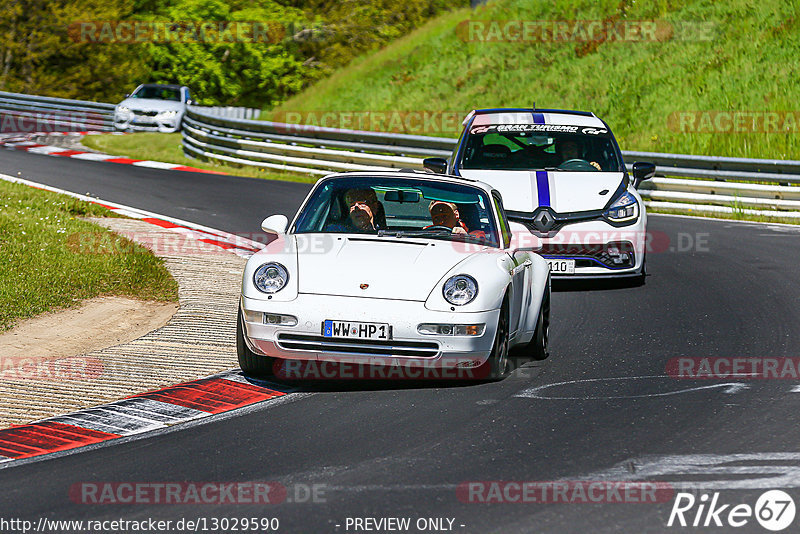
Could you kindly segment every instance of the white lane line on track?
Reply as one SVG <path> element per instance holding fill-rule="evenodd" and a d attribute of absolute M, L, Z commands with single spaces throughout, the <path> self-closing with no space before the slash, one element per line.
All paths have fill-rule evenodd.
<path fill-rule="evenodd" d="M 150 218 L 165 221 L 185 228 L 169 228 L 169 230 L 181 233 L 188 229 L 203 232 L 228 243 L 234 244 L 237 248 L 229 250 L 233 253 L 243 257 L 248 257 L 265 246 L 264 244 L 227 232 L 202 225 L 132 207 L 98 198 L 76 193 L 47 185 L 8 175 L 0 174 L 0 179 L 70 196 L 85 201 L 109 206 L 114 210 L 136 219 Z"/>
<path fill-rule="evenodd" d="M 85 153 L 75 154 L 71 156 L 73 159 L 77 159 L 95 161 L 102 161 L 115 158 L 116 156 L 105 154 L 87 152 Z"/>
<path fill-rule="evenodd" d="M 145 420 L 167 424 L 172 424 L 186 420 L 202 417 L 208 414 L 199 410 L 157 400 L 140 397 L 133 397 L 104 405 L 103 408 L 128 415 L 137 416 Z"/>
<path fill-rule="evenodd" d="M 19 141 L 17 142 L 7 142 L 3 143 L 3 145 L 9 148 L 20 147 L 37 145 L 40 144 L 33 141 Z"/>
<path fill-rule="evenodd" d="M 131 163 L 135 166 L 144 167 L 162 169 L 166 169 L 168 170 L 181 165 L 176 164 L 153 161 L 147 160 L 139 161 Z"/>
<path fill-rule="evenodd" d="M 524 389 L 513 396 L 517 397 L 550 400 L 592 400 L 615 399 L 630 399 L 663 397 L 710 389 L 724 388 L 721 393 L 733 394 L 749 389 L 749 385 L 739 382 L 731 382 L 692 387 L 662 392 L 628 395 L 592 395 L 570 396 L 550 396 L 543 394 L 545 390 L 559 386 L 587 384 L 605 382 L 639 380 L 670 379 L 673 384 L 676 380 L 666 375 L 651 375 L 649 376 L 623 377 L 614 377 L 574 380 L 542 385 Z"/>
<path fill-rule="evenodd" d="M 47 146 L 36 147 L 28 149 L 27 152 L 31 153 L 44 154 L 48 154 L 56 152 L 63 152 L 66 150 L 62 147 L 60 147 L 45 145 Z"/>
<path fill-rule="evenodd" d="M 757 489 L 796 488 L 800 487 L 800 452 L 764 452 L 763 453 L 705 454 L 668 455 L 660 456 L 648 455 L 627 460 L 607 469 L 587 474 L 580 479 L 599 481 L 626 481 L 655 480 L 669 484 L 675 489 L 711 489 L 715 491 L 733 489 Z M 749 478 L 742 478 L 744 475 L 757 475 Z M 706 479 L 700 479 L 704 475 Z"/>

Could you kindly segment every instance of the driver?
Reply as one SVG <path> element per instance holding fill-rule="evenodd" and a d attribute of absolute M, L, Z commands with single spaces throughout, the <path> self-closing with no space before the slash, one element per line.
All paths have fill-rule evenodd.
<path fill-rule="evenodd" d="M 354 189 L 346 190 L 343 196 L 345 204 L 346 220 L 326 224 L 325 230 L 331 232 L 367 232 L 371 233 L 385 227 L 385 217 L 383 209 L 374 190 L 370 189 Z"/>
<path fill-rule="evenodd" d="M 575 159 L 583 160 L 578 143 L 573 140 L 566 140 L 559 143 L 560 152 L 562 159 L 562 164 L 568 161 Z M 600 164 L 594 161 L 586 161 L 600 172 L 602 170 Z"/>
<path fill-rule="evenodd" d="M 453 203 L 433 200 L 429 206 L 429 210 L 433 224 L 432 226 L 443 226 L 451 229 L 452 233 L 457 234 L 467 234 L 468 230 L 465 224 L 460 221 L 458 207 Z"/>
<path fill-rule="evenodd" d="M 455 203 L 433 200 L 429 206 L 429 210 L 433 224 L 432 226 L 441 226 L 450 228 L 453 234 L 460 234 L 464 235 L 468 234 L 474 237 L 485 238 L 485 232 L 478 230 L 470 232 L 467 226 L 460 220 L 460 216 L 458 208 Z"/>
<path fill-rule="evenodd" d="M 370 189 L 350 189 L 345 194 L 345 202 L 348 208 L 350 222 L 359 230 L 370 231 L 376 231 L 381 225 L 379 220 L 380 206 L 377 196 L 374 190 Z"/>

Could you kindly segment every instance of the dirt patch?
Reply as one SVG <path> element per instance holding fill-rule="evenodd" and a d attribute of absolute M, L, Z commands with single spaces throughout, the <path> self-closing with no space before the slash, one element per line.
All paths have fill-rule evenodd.
<path fill-rule="evenodd" d="M 0 335 L 0 360 L 3 368 L 13 367 L 15 361 L 38 361 L 70 357 L 88 353 L 131 341 L 165 325 L 178 309 L 178 304 L 136 300 L 122 297 L 98 297 L 84 301 L 78 308 L 47 313 L 21 322 L 10 330 Z"/>

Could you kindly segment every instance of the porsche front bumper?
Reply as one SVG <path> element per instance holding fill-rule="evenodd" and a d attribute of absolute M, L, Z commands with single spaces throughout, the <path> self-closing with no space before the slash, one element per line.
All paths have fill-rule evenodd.
<path fill-rule="evenodd" d="M 300 294 L 296 299 L 289 302 L 274 302 L 259 299 L 241 298 L 244 321 L 243 330 L 245 342 L 255 354 L 290 360 L 308 360 L 350 363 L 363 365 L 420 366 L 467 368 L 478 367 L 489 359 L 494 340 L 500 310 L 467 313 L 431 311 L 425 308 L 424 302 L 340 296 Z M 392 339 L 385 342 L 366 340 L 323 337 L 322 326 L 325 320 L 377 323 L 386 323 L 392 326 Z M 482 335 L 466 336 L 420 334 L 417 329 L 421 323 L 455 324 L 485 324 Z M 273 325 L 258 320 L 264 313 L 288 315 L 298 318 L 295 326 Z"/>

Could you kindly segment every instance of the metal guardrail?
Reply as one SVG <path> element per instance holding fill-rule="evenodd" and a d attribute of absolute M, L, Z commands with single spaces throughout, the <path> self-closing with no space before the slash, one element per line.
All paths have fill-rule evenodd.
<path fill-rule="evenodd" d="M 422 169 L 424 157 L 449 157 L 457 142 L 455 138 L 448 138 L 298 125 L 230 117 L 239 115 L 254 117 L 257 111 L 240 108 L 207 108 L 188 105 L 182 128 L 183 150 L 190 157 L 233 164 L 323 175 L 333 171 L 390 169 Z M 642 160 L 651 161 L 658 166 L 658 177 L 641 184 L 640 193 L 652 206 L 682 208 L 689 206 L 717 211 L 741 211 L 774 215 L 800 216 L 800 161 L 737 158 L 627 151 L 622 152 L 627 161 Z M 114 104 L 0 92 L 0 125 L 21 124 L 26 127 L 19 132 L 79 130 L 113 131 Z"/>
<path fill-rule="evenodd" d="M 114 105 L 105 103 L 12 93 L 0 92 L 0 127 L 5 132 L 13 131 L 20 132 L 82 131 L 91 130 L 109 131 L 113 129 L 113 119 Z"/>
<path fill-rule="evenodd" d="M 99 130 L 109 131 L 114 129 L 113 122 L 116 104 L 14 93 L 0 91 L 0 128 L 7 133 L 13 129 L 15 133 Z M 196 107 L 206 113 L 224 119 L 252 119 L 260 114 L 260 109 L 240 107 Z"/>
<path fill-rule="evenodd" d="M 217 106 L 205 107 L 204 105 L 203 110 L 209 114 L 224 118 L 239 119 L 252 119 L 256 118 L 261 114 L 261 109 L 243 107 L 223 106 Z"/>
<path fill-rule="evenodd" d="M 182 132 L 185 152 L 190 156 L 236 164 L 319 174 L 335 171 L 411 168 L 421 170 L 424 157 L 449 157 L 458 140 L 448 138 L 319 127 L 250 120 L 234 120 L 215 117 L 197 107 L 189 107 L 187 111 Z M 647 201 L 662 207 L 692 205 L 707 205 L 715 211 L 800 212 L 800 187 L 788 184 L 800 184 L 800 161 L 734 158 L 627 151 L 622 152 L 627 161 L 641 160 L 656 163 L 659 176 L 643 183 L 639 191 Z"/>

